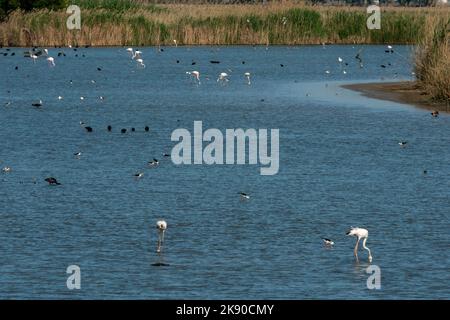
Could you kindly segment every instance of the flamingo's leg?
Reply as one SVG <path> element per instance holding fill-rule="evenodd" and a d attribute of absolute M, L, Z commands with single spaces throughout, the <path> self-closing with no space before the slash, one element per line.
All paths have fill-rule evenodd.
<path fill-rule="evenodd" d="M 354 250 L 354 254 L 356 258 L 357 260 L 358 258 L 358 254 L 357 254 L 359 242 L 360 240 L 360 238 L 358 238 L 356 242 L 356 244 Z"/>

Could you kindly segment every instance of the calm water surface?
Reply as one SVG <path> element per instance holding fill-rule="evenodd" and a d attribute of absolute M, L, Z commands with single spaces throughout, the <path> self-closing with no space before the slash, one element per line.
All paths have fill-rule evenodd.
<path fill-rule="evenodd" d="M 343 83 L 411 79 L 410 47 L 396 47 L 395 54 L 386 54 L 383 46 L 304 46 L 300 47 L 237 47 L 167 48 L 159 53 L 153 48 L 142 48 L 146 69 L 138 69 L 122 48 L 65 50 L 67 57 L 57 57 L 58 49 L 49 49 L 57 64 L 51 69 L 42 57 L 35 63 L 23 57 L 23 49 L 11 48 L 16 55 L 0 56 L 0 167 L 10 166 L 13 172 L 0 174 L 0 298 L 130 299 L 394 299 L 450 298 L 450 218 L 449 214 L 450 116 L 431 117 L 428 111 L 406 105 L 366 98 L 338 86 Z M 174 143 L 169 139 L 173 129 L 186 128 L 192 132 L 195 119 L 203 121 L 203 128 L 278 128 L 280 132 L 280 171 L 275 176 L 260 176 L 260 165 L 175 165 L 161 153 L 170 153 Z M 356 264 L 352 253 L 355 239 L 344 236 L 350 226 L 367 227 L 375 265 L 382 269 L 382 290 L 368 290 L 366 284 L 367 252 L 360 251 L 361 262 Z M 167 267 L 151 266 L 162 259 L 155 253 L 157 237 L 155 222 L 163 217 L 168 223 L 163 259 Z M 66 267 L 73 264 L 81 267 L 81 291 L 66 289 Z M 200 70 L 202 85 L 196 86 L 184 72 Z M 220 72 L 230 73 L 229 85 L 219 86 L 215 79 Z M 63 185 L 49 187 L 43 178 L 55 176 Z M 333 239 L 336 245 L 329 250 L 323 246 L 321 236 Z M 354 57 L 361 48 L 365 67 L 361 69 Z M 154 157 L 161 160 L 157 168 L 146 168 L 146 163 Z M 251 194 L 250 201 L 239 201 L 240 190 Z M 252 72 L 252 86 L 247 86 L 243 73 Z M 89 134 L 79 125 L 80 120 L 95 129 Z M 39 110 L 30 104 L 40 98 L 44 104 Z M 121 134 L 119 129 L 135 127 L 137 131 Z M 142 170 L 144 177 L 137 181 L 132 174 Z M 409 141 L 406 148 L 398 147 L 401 140 Z M 340 55 L 349 66 L 336 62 Z M 81 150 L 80 160 L 72 154 Z M 109 124 L 114 128 L 110 134 L 106 129 Z"/>

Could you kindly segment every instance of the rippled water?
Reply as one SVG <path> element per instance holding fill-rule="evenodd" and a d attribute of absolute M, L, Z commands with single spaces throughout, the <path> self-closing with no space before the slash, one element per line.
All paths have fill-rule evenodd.
<path fill-rule="evenodd" d="M 57 64 L 51 69 L 42 57 L 35 63 L 22 57 L 24 49 L 13 48 L 14 56 L 0 56 L 0 167 L 11 166 L 11 173 L 0 173 L 0 298 L 9 298 L 256 299 L 319 299 L 450 298 L 449 209 L 450 118 L 443 114 L 435 120 L 428 111 L 405 105 L 366 98 L 338 86 L 343 83 L 411 79 L 410 47 L 395 47 L 395 54 L 386 54 L 383 46 L 306 46 L 298 47 L 237 47 L 166 48 L 158 53 L 155 48 L 142 48 L 146 69 L 138 69 L 122 48 L 65 50 L 67 57 L 56 57 L 58 49 L 49 49 Z M 261 176 L 258 165 L 175 165 L 161 154 L 171 152 L 170 135 L 175 128 L 186 128 L 192 132 L 195 119 L 203 121 L 203 128 L 280 128 L 280 170 L 276 176 Z M 352 256 L 355 239 L 344 236 L 350 225 L 368 228 L 370 234 L 367 244 L 373 252 L 373 264 L 381 268 L 381 291 L 366 288 L 367 252 L 361 251 L 359 265 Z M 81 290 L 68 290 L 66 268 L 74 264 L 81 267 Z M 157 230 L 154 223 L 162 217 L 168 222 L 162 259 L 156 253 Z M 202 83 L 199 87 L 190 81 L 185 71 L 200 70 Z M 229 85 L 219 86 L 215 80 L 220 72 L 230 73 Z M 321 236 L 333 239 L 336 245 L 329 250 L 323 246 Z M 365 67 L 360 69 L 354 57 L 361 47 Z M 63 184 L 49 187 L 44 179 L 51 175 Z M 161 161 L 157 168 L 146 168 L 146 163 L 154 157 Z M 252 86 L 247 86 L 243 73 L 252 72 Z M 240 190 L 251 194 L 250 201 L 240 201 Z M 95 129 L 89 134 L 79 125 L 80 120 Z M 38 110 L 30 104 L 40 98 L 44 106 Z M 144 178 L 135 181 L 133 173 L 144 171 Z M 120 129 L 135 127 L 137 132 L 120 133 Z M 400 139 L 409 141 L 404 149 L 398 145 Z M 154 267 L 161 259 L 170 266 Z M 339 55 L 350 65 L 336 62 Z M 81 150 L 80 160 L 72 154 Z"/>

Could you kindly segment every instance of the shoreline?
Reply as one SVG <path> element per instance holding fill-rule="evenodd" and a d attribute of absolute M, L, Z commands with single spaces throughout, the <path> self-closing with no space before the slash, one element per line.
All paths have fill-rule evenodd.
<path fill-rule="evenodd" d="M 437 110 L 441 112 L 450 112 L 450 104 L 443 102 L 435 102 L 431 100 L 431 96 L 420 89 L 415 81 L 402 81 L 400 82 L 365 83 L 349 84 L 341 85 L 341 87 L 347 89 L 361 93 L 364 96 L 377 99 L 391 101 L 399 103 L 413 105 L 420 108 L 430 110 Z"/>

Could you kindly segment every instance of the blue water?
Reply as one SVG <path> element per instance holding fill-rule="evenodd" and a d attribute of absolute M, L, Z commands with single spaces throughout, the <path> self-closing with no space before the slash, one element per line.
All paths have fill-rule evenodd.
<path fill-rule="evenodd" d="M 431 117 L 429 111 L 401 104 L 367 98 L 338 86 L 342 83 L 411 80 L 411 47 L 395 47 L 395 54 L 386 54 L 383 46 L 245 47 L 170 47 L 159 53 L 155 48 L 141 48 L 146 68 L 141 70 L 127 56 L 125 48 L 96 48 L 64 49 L 67 57 L 57 57 L 58 49 L 49 49 L 57 65 L 50 69 L 43 57 L 35 63 L 23 57 L 24 49 L 12 48 L 16 55 L 0 56 L 0 167 L 11 166 L 11 173 L 0 173 L 0 298 L 41 299 L 336 299 L 450 299 L 450 218 L 449 214 L 450 116 Z M 260 165 L 175 165 L 161 153 L 170 153 L 174 145 L 169 136 L 177 127 L 193 131 L 193 121 L 202 120 L 204 128 L 280 129 L 280 168 L 277 175 L 261 176 Z M 369 229 L 368 247 L 372 250 L 373 264 L 381 268 L 381 290 L 367 289 L 367 253 L 361 249 L 359 265 L 352 256 L 355 239 L 344 235 L 351 225 Z M 68 290 L 66 269 L 70 264 L 81 267 L 81 290 Z M 156 254 L 157 231 L 154 223 L 161 218 L 168 222 L 162 257 Z M 200 70 L 202 85 L 196 86 L 184 72 Z M 220 71 L 230 73 L 230 81 L 224 87 L 215 82 Z M 63 185 L 50 187 L 43 179 L 52 175 Z M 359 68 L 354 56 L 361 49 L 365 68 Z M 323 247 L 321 236 L 333 239 L 334 248 Z M 148 168 L 146 164 L 154 157 L 161 161 L 157 168 Z M 241 190 L 252 195 L 249 201 L 241 201 L 238 194 Z M 89 134 L 79 125 L 80 120 L 94 129 Z M 247 86 L 243 73 L 252 73 L 252 84 Z M 143 179 L 134 180 L 133 173 L 144 171 Z M 41 98 L 42 109 L 30 105 Z M 401 140 L 409 141 L 404 149 L 397 144 Z M 169 266 L 159 267 L 151 265 L 162 261 Z M 340 55 L 349 66 L 336 62 Z M 120 134 L 120 128 L 128 128 L 128 134 Z M 83 152 L 78 160 L 72 153 Z"/>

